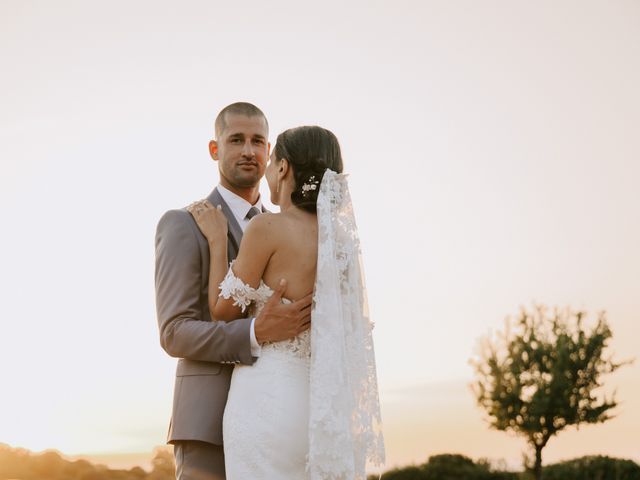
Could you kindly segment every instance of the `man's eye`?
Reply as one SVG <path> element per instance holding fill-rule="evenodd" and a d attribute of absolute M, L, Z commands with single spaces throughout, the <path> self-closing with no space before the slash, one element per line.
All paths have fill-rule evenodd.
<path fill-rule="evenodd" d="M 254 143 L 262 145 L 263 143 L 264 145 L 264 141 L 260 139 L 256 139 L 255 141 L 254 139 Z"/>
<path fill-rule="evenodd" d="M 235 139 L 231 139 L 231 143 L 232 143 L 236 144 L 241 142 L 242 141 L 238 138 L 233 138 Z"/>

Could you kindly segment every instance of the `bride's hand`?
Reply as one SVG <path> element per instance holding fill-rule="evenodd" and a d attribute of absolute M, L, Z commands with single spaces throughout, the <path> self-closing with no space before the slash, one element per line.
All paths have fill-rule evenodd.
<path fill-rule="evenodd" d="M 207 200 L 202 200 L 193 203 L 186 208 L 194 218 L 199 228 L 210 243 L 227 242 L 228 223 L 226 218 L 222 212 L 220 206 L 215 207 Z"/>

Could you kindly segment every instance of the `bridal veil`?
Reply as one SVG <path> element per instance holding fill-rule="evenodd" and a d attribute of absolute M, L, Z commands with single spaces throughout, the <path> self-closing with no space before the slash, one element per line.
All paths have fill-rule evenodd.
<path fill-rule="evenodd" d="M 366 479 L 365 468 L 368 463 L 379 466 L 384 463 L 384 445 L 382 432 L 372 331 L 374 325 L 369 318 L 365 284 L 357 229 L 346 176 L 327 169 L 323 177 L 317 199 L 317 212 L 319 233 L 317 272 L 311 326 L 310 403 L 308 469 L 311 480 L 339 480 Z"/>

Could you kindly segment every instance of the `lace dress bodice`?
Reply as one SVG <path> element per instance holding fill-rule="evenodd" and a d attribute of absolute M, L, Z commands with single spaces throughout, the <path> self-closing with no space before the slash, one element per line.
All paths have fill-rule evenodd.
<path fill-rule="evenodd" d="M 273 295 L 274 291 L 261 280 L 258 288 L 254 288 L 242 281 L 233 271 L 233 261 L 224 279 L 220 284 L 220 292 L 219 297 L 226 299 L 233 298 L 235 305 L 241 307 L 242 311 L 252 317 L 256 317 L 260 312 L 270 297 Z M 298 358 L 307 360 L 311 357 L 310 340 L 310 331 L 309 329 L 294 338 L 276 342 L 267 342 L 261 345 L 263 354 L 271 351 L 290 354 Z M 292 303 L 289 299 L 283 298 L 283 303 Z"/>

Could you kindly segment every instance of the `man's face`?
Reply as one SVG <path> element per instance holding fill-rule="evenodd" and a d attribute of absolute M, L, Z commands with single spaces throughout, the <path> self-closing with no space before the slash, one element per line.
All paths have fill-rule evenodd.
<path fill-rule="evenodd" d="M 222 185 L 234 189 L 242 189 L 256 186 L 264 174 L 269 151 L 267 126 L 265 120 L 262 116 L 247 116 L 239 114 L 226 114 L 225 119 L 226 126 L 217 141 L 211 141 L 210 148 L 212 158 L 218 162 Z"/>

